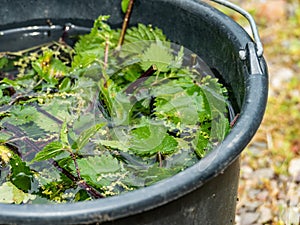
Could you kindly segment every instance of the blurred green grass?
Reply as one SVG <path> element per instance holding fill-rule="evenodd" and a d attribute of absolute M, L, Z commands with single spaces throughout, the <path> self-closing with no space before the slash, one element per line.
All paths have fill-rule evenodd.
<path fill-rule="evenodd" d="M 295 0 L 289 1 L 279 1 L 283 4 L 276 4 L 277 0 L 269 1 L 269 6 L 272 7 L 271 11 L 266 10 L 267 5 L 261 5 L 257 0 L 252 2 L 253 5 L 247 3 L 246 9 L 252 13 L 258 26 L 264 47 L 264 55 L 268 63 L 270 80 L 270 92 L 266 111 L 264 119 L 253 141 L 265 142 L 267 147 L 269 157 L 275 162 L 271 165 L 277 174 L 287 174 L 287 165 L 291 159 L 300 155 L 300 131 L 299 127 L 300 121 L 300 79 L 297 75 L 300 71 L 300 13 L 299 2 Z M 265 7 L 263 11 L 259 10 L 257 6 Z M 275 6 L 280 7 L 277 12 Z M 256 10 L 250 11 L 251 7 Z"/>

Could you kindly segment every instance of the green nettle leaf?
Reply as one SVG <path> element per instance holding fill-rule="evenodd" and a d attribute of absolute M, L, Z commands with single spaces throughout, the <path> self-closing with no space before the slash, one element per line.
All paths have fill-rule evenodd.
<path fill-rule="evenodd" d="M 102 47 L 95 44 L 95 49 L 89 50 L 87 50 L 83 52 L 78 54 L 74 57 L 74 61 L 72 63 L 72 67 L 75 69 L 89 66 L 97 60 L 103 58 L 104 56 L 104 48 L 99 48 Z"/>
<path fill-rule="evenodd" d="M 124 14 L 127 10 L 130 0 L 122 0 L 121 5 L 121 7 Z"/>
<path fill-rule="evenodd" d="M 33 174 L 29 167 L 26 164 L 26 162 L 23 162 L 21 158 L 17 155 L 14 155 L 10 160 L 11 171 L 12 177 L 11 176 L 11 181 L 15 186 L 24 191 L 29 191 L 31 187 L 31 183 L 33 178 Z"/>
<path fill-rule="evenodd" d="M 105 155 L 101 156 L 97 156 L 79 159 L 77 161 L 78 167 L 80 171 L 81 176 L 84 177 L 88 177 L 95 182 L 100 174 L 117 172 L 121 170 L 121 168 L 120 164 L 116 158 L 114 158 L 110 155 Z"/>
<path fill-rule="evenodd" d="M 223 140 L 228 133 L 230 129 L 230 124 L 228 120 L 224 115 L 220 113 L 218 118 L 215 118 L 215 121 L 212 122 L 212 130 L 216 130 L 215 135 L 211 135 L 211 138 L 214 138 L 219 141 L 219 142 Z"/>
<path fill-rule="evenodd" d="M 170 52 L 170 49 L 165 46 L 161 43 L 157 44 L 153 43 L 150 46 L 141 57 L 141 65 L 142 69 L 146 70 L 150 68 L 153 64 L 154 65 L 156 66 L 158 71 L 162 72 L 166 72 L 169 71 L 170 64 L 174 59 Z"/>
<path fill-rule="evenodd" d="M 28 203 L 28 201 L 33 200 L 37 197 L 36 196 L 31 194 L 25 193 L 21 190 L 16 187 L 13 183 L 9 182 L 4 182 L 0 187 L 0 203 L 13 203 L 15 204 Z"/>
<path fill-rule="evenodd" d="M 31 122 L 36 119 L 37 115 L 37 111 L 34 107 L 28 106 L 23 106 L 15 105 L 17 106 L 13 106 L 10 111 L 10 116 L 3 119 L 3 122 L 9 122 L 10 124 L 17 125 L 22 125 Z"/>
<path fill-rule="evenodd" d="M 202 156 L 203 158 L 209 149 L 210 151 L 209 140 L 209 135 L 207 135 L 205 136 L 202 131 L 199 131 L 194 139 L 193 138 L 192 144 L 194 145 L 194 149 L 197 155 L 202 158 Z"/>
<path fill-rule="evenodd" d="M 72 188 L 73 184 L 69 179 L 64 179 L 62 180 L 56 181 L 52 181 L 47 183 L 40 189 L 44 190 L 42 191 L 41 196 L 58 203 L 66 202 L 71 200 L 75 197 L 75 193 L 69 192 L 65 190 Z"/>
<path fill-rule="evenodd" d="M 168 40 L 162 30 L 158 28 L 154 28 L 150 25 L 147 26 L 143 24 L 139 24 L 135 27 L 128 28 L 126 33 L 124 45 L 125 44 L 138 42 L 140 46 L 141 44 L 141 42 L 147 41 L 151 41 L 164 42 Z"/>
<path fill-rule="evenodd" d="M 1 59 L 0 57 L 0 69 L 4 68 L 8 63 L 9 61 L 6 57 L 2 57 Z"/>
<path fill-rule="evenodd" d="M 148 123 L 147 125 L 137 128 L 132 131 L 132 137 L 130 141 L 130 150 L 134 152 L 135 154 L 143 156 L 156 154 L 160 152 L 162 154 L 169 154 L 175 152 L 178 144 L 175 138 L 167 134 L 167 128 L 160 124 L 152 123 Z"/>
<path fill-rule="evenodd" d="M 217 81 L 216 79 L 210 79 L 206 78 L 204 79 L 206 83 L 202 88 L 209 105 L 212 119 L 211 122 L 211 139 L 215 139 L 219 142 L 223 140 L 228 133 L 230 129 L 230 125 L 227 116 L 226 118 L 224 113 L 227 112 L 226 107 L 226 103 L 224 99 L 223 94 L 225 90 Z"/>
<path fill-rule="evenodd" d="M 97 140 L 99 141 L 95 141 L 102 145 L 110 149 L 117 149 L 125 152 L 128 151 L 128 143 L 121 142 L 120 140 Z"/>
<path fill-rule="evenodd" d="M 183 92 L 173 96 L 173 98 L 168 101 L 164 101 L 163 99 L 156 99 L 157 103 L 155 104 L 157 105 L 156 110 L 157 110 L 156 115 L 163 119 L 163 118 L 167 118 L 175 124 L 180 123 L 187 124 L 187 125 L 191 124 L 195 124 L 198 120 L 198 111 L 196 103 L 195 105 L 195 100 L 198 96 L 189 96 L 185 93 Z M 160 104 L 163 100 L 164 104 Z"/>
<path fill-rule="evenodd" d="M 156 106 L 155 115 L 159 118 L 171 122 L 176 125 L 178 124 L 191 125 L 195 124 L 198 122 L 203 122 L 200 119 L 200 115 L 207 111 L 204 107 L 204 99 L 200 91 L 198 86 L 197 90 L 192 80 L 188 82 L 183 81 L 179 82 L 181 80 L 175 81 L 170 81 L 162 86 L 153 89 L 153 94 L 156 96 L 154 105 Z M 211 113 L 208 110 L 207 113 Z M 192 92 L 191 90 L 195 88 Z"/>
<path fill-rule="evenodd" d="M 54 58 L 54 52 L 50 51 L 46 51 L 38 60 L 33 62 L 32 65 L 33 69 L 37 72 L 37 74 L 47 82 L 50 84 L 55 85 L 58 83 L 58 78 L 62 77 L 67 73 L 69 69 L 67 67 L 63 62 L 58 59 Z"/>
<path fill-rule="evenodd" d="M 119 30 L 112 30 L 106 22 L 110 16 L 105 16 L 100 16 L 95 20 L 94 25 L 89 34 L 84 35 L 80 36 L 79 41 L 75 45 L 74 49 L 76 53 L 72 62 L 72 68 L 74 71 L 88 68 L 92 63 L 96 62 L 102 64 L 104 59 L 104 55 L 106 43 L 109 43 L 111 50 L 117 46 L 117 42 L 119 34 Z"/>
<path fill-rule="evenodd" d="M 105 124 L 106 123 L 99 123 L 101 124 L 96 124 L 96 125 L 82 132 L 79 136 L 76 142 L 77 144 L 77 148 L 79 151 L 84 148 L 84 146 L 88 143 L 89 139 L 93 137 Z"/>
<path fill-rule="evenodd" d="M 68 137 L 68 132 L 67 123 L 65 120 L 64 123 L 62 125 L 60 133 L 60 139 L 62 144 L 66 146 L 70 145 L 69 144 Z"/>
<path fill-rule="evenodd" d="M 68 92 L 70 90 L 71 86 L 71 79 L 68 77 L 66 77 L 66 79 L 65 77 L 59 86 L 59 90 L 62 92 Z"/>
<path fill-rule="evenodd" d="M 180 170 L 179 168 L 170 169 L 157 166 L 159 165 L 154 165 L 146 171 L 142 173 L 144 174 L 143 175 L 145 180 L 145 185 L 148 186 L 154 184 L 154 183 L 172 176 L 181 171 Z"/>
<path fill-rule="evenodd" d="M 184 55 L 184 48 L 185 47 L 181 46 L 179 51 L 176 57 L 175 58 L 173 64 L 172 62 L 172 67 L 175 68 L 180 68 L 182 66 Z"/>
<path fill-rule="evenodd" d="M 58 123 L 58 120 L 61 121 L 70 121 L 78 118 L 74 115 L 72 110 L 73 108 L 77 108 L 77 105 L 80 104 L 80 99 L 76 96 L 79 96 L 79 94 L 77 95 L 71 96 L 67 98 L 62 96 L 59 96 L 50 100 L 46 103 L 40 106 L 42 110 L 42 111 L 51 112 L 54 118 L 58 119 L 56 121 L 55 121 L 41 113 L 37 119 L 38 120 L 34 121 L 40 128 L 45 130 L 46 131 L 51 132 L 51 131 L 55 132 L 59 132 L 59 128 L 62 126 Z M 43 123 L 43 121 L 47 121 L 47 123 Z"/>
<path fill-rule="evenodd" d="M 0 144 L 3 143 L 4 143 L 10 138 L 14 135 L 6 133 L 4 133 L 4 132 L 0 132 Z"/>
<path fill-rule="evenodd" d="M 32 161 L 41 161 L 51 159 L 61 154 L 67 150 L 64 150 L 64 147 L 62 143 L 58 141 L 54 141 L 45 146 L 41 151 L 37 153 L 35 157 Z"/>
<path fill-rule="evenodd" d="M 60 130 L 60 126 L 58 122 L 49 117 L 42 113 L 38 113 L 35 118 L 33 122 L 39 127 L 43 130 L 47 132 L 54 133 L 58 133 Z"/>
<path fill-rule="evenodd" d="M 5 79 L 4 77 L 1 81 L 0 79 L 0 83 L 6 84 L 14 87 L 19 88 L 20 85 L 19 85 L 18 81 L 11 80 L 5 77 Z"/>

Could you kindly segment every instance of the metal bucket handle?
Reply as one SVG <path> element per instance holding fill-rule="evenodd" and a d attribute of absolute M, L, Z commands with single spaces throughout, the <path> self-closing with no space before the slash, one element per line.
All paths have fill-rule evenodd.
<path fill-rule="evenodd" d="M 254 39 L 256 43 L 257 51 L 257 56 L 260 57 L 263 55 L 263 47 L 259 34 L 258 29 L 254 20 L 250 13 L 238 6 L 226 0 L 209 0 L 229 8 L 237 12 L 246 18 L 250 24 Z M 242 60 L 246 60 L 245 59 L 246 56 L 245 51 L 239 53 Z"/>
<path fill-rule="evenodd" d="M 233 10 L 237 12 L 243 16 L 247 19 L 251 27 L 252 32 L 255 43 L 249 42 L 246 47 L 247 49 L 248 47 L 248 54 L 250 65 L 250 74 L 263 74 L 258 58 L 262 57 L 263 53 L 263 47 L 259 34 L 258 29 L 254 20 L 250 13 L 238 6 L 226 0 L 210 0 Z M 246 60 L 247 58 L 247 54 L 246 49 L 244 49 L 239 51 L 239 55 L 241 60 Z M 256 43 L 256 47 L 255 49 L 255 45 Z"/>

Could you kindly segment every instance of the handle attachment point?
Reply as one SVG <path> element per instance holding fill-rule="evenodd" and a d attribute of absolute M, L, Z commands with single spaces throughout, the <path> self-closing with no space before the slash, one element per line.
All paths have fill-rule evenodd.
<path fill-rule="evenodd" d="M 250 74 L 263 75 L 263 73 L 261 67 L 260 62 L 258 58 L 257 53 L 255 46 L 256 45 L 252 42 L 248 42 L 246 47 L 248 51 L 247 53 L 249 60 L 249 72 Z"/>
<path fill-rule="evenodd" d="M 250 13 L 238 6 L 226 0 L 209 0 L 229 8 L 239 13 L 247 19 L 251 27 L 252 33 L 253 33 L 253 37 L 256 43 L 257 52 L 257 56 L 260 57 L 263 55 L 263 47 L 259 34 L 258 29 L 254 20 Z M 246 58 L 246 52 L 245 50 L 241 50 L 240 53 L 240 58 L 243 60 L 247 59 Z"/>

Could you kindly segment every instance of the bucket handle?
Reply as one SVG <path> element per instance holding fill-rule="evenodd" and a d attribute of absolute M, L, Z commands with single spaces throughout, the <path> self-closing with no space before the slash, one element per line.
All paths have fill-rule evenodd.
<path fill-rule="evenodd" d="M 258 29 L 254 20 L 250 13 L 238 6 L 226 0 L 210 0 L 233 10 L 237 12 L 246 18 L 250 24 L 254 39 L 256 43 L 257 51 L 256 53 L 258 57 L 261 57 L 263 54 L 263 47 L 259 34 Z M 240 50 L 240 58 L 243 60 L 247 59 L 246 58 L 246 52 L 242 50 L 241 52 Z"/>

